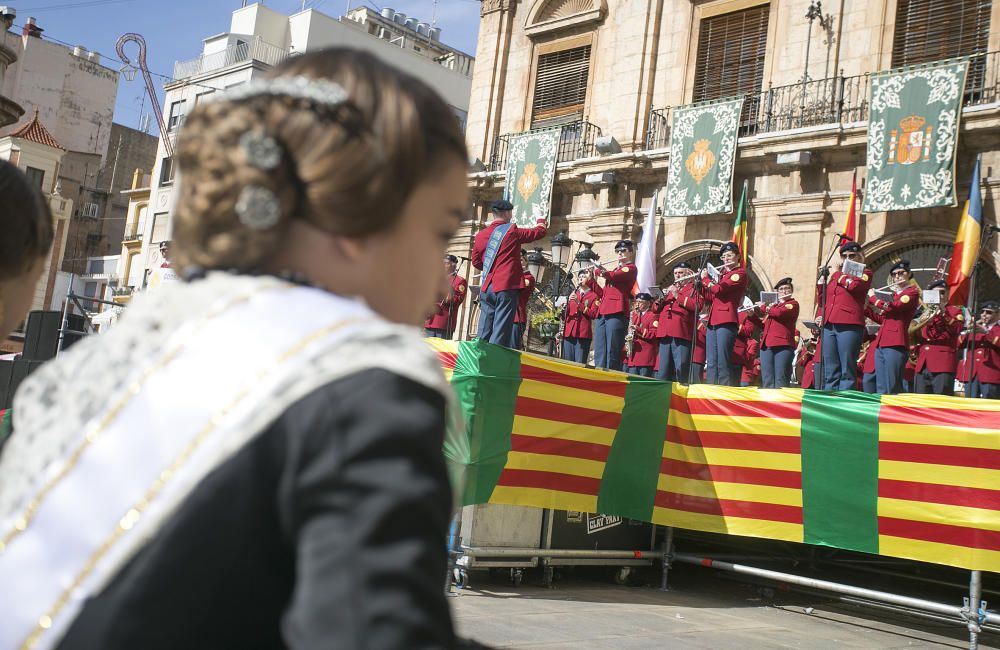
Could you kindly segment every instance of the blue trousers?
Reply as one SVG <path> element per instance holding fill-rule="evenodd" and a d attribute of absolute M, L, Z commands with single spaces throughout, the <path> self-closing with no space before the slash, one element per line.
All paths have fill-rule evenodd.
<path fill-rule="evenodd" d="M 954 385 L 955 373 L 933 373 L 925 367 L 923 371 L 915 373 L 914 382 L 914 393 L 924 394 L 952 395 L 954 390 Z"/>
<path fill-rule="evenodd" d="M 593 342 L 595 354 L 595 365 L 599 368 L 622 371 L 622 355 L 627 327 L 625 316 L 621 313 L 598 316 L 594 321 L 594 337 Z"/>
<path fill-rule="evenodd" d="M 691 342 L 681 338 L 671 337 L 664 337 L 659 339 L 658 356 L 658 367 L 655 375 L 657 379 L 687 383 L 689 378 L 691 351 Z"/>
<path fill-rule="evenodd" d="M 881 347 L 876 349 L 875 363 L 876 367 L 876 390 L 878 394 L 897 394 L 902 392 L 903 384 L 902 377 L 907 357 L 906 348 L 902 346 L 895 346 L 891 347 Z"/>
<path fill-rule="evenodd" d="M 722 324 L 714 326 L 709 324 L 706 335 L 706 383 L 727 386 L 737 386 L 740 378 L 738 373 L 731 364 L 731 360 L 737 329 L 737 324 Z"/>
<path fill-rule="evenodd" d="M 974 398 L 995 399 L 1000 399 L 1000 384 L 992 384 L 982 383 L 978 378 L 967 384 L 966 395 Z"/>
<path fill-rule="evenodd" d="M 514 333 L 514 319 L 517 308 L 519 289 L 494 292 L 491 285 L 480 293 L 480 316 L 477 337 L 482 340 L 511 348 L 515 348 Z"/>
<path fill-rule="evenodd" d="M 434 328 L 425 328 L 425 337 L 435 337 L 444 339 L 451 338 L 446 331 L 446 330 Z"/>
<path fill-rule="evenodd" d="M 524 335 L 526 328 L 526 323 L 514 323 L 513 330 L 513 344 L 511 345 L 512 349 L 524 350 Z"/>
<path fill-rule="evenodd" d="M 762 347 L 760 353 L 761 380 L 763 388 L 781 388 L 789 386 L 791 376 L 793 356 L 793 349 L 789 346 L 772 347 Z"/>
<path fill-rule="evenodd" d="M 627 371 L 628 373 L 637 375 L 645 377 L 653 377 L 653 367 L 634 367 L 630 366 Z"/>
<path fill-rule="evenodd" d="M 874 394 L 877 392 L 876 373 L 864 373 L 862 379 L 862 390 L 866 393 Z"/>
<path fill-rule="evenodd" d="M 824 386 L 825 390 L 856 390 L 857 361 L 862 342 L 863 326 L 857 325 L 824 324 L 822 335 L 822 358 Z"/>
<path fill-rule="evenodd" d="M 579 363 L 586 364 L 589 355 L 592 339 L 573 337 L 563 338 L 562 347 L 562 358 L 566 360 L 574 361 Z"/>

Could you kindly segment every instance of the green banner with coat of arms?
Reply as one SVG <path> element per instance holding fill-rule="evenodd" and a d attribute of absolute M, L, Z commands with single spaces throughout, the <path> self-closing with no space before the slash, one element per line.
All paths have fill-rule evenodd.
<path fill-rule="evenodd" d="M 525 133 L 512 137 L 509 144 L 505 196 L 513 205 L 513 217 L 512 222 L 519 226 L 533 226 L 538 219 L 549 219 L 551 197 L 558 155 L 558 149 L 562 131 L 560 127 L 548 130 Z"/>
<path fill-rule="evenodd" d="M 878 212 L 956 205 L 955 176 L 955 163 L 961 106 L 968 68 L 968 58 L 892 70 L 872 76 L 871 80 L 867 159 L 867 183 L 863 211 Z"/>
<path fill-rule="evenodd" d="M 742 97 L 694 104 L 677 108 L 672 111 L 671 143 L 667 185 L 664 203 L 664 216 L 690 216 L 732 212 L 732 194 L 733 172 L 740 117 L 744 101 Z"/>

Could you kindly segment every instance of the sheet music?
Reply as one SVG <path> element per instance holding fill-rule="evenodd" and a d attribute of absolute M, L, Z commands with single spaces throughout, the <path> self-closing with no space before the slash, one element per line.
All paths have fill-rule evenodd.
<path fill-rule="evenodd" d="M 707 263 L 705 267 L 707 271 L 709 276 L 713 282 L 719 282 L 720 274 L 717 268 L 712 265 L 711 263 Z"/>
<path fill-rule="evenodd" d="M 875 293 L 875 297 L 882 301 L 891 302 L 894 296 L 894 293 L 889 291 L 880 291 L 878 290 L 873 293 Z"/>
<path fill-rule="evenodd" d="M 762 291 L 760 294 L 760 302 L 767 305 L 778 302 L 778 292 L 772 292 Z"/>
<path fill-rule="evenodd" d="M 866 268 L 864 264 L 853 260 L 845 260 L 842 265 L 842 272 L 851 276 L 860 278 L 864 273 Z"/>
<path fill-rule="evenodd" d="M 753 309 L 754 305 L 753 301 L 748 297 L 744 296 L 741 309 L 746 310 Z"/>
<path fill-rule="evenodd" d="M 659 299 L 664 297 L 664 293 L 660 286 L 650 286 L 647 290 L 650 295 L 655 299 Z"/>
<path fill-rule="evenodd" d="M 818 328 L 816 321 L 810 320 L 804 320 L 803 322 L 803 326 L 810 330 Z"/>
<path fill-rule="evenodd" d="M 926 304 L 940 304 L 940 295 L 937 289 L 933 290 L 922 290 L 922 301 Z"/>

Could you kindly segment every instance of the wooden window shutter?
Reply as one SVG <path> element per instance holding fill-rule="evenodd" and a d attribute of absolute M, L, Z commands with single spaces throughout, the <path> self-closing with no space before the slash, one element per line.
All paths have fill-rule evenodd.
<path fill-rule="evenodd" d="M 987 52 L 988 47 L 991 6 L 992 0 L 898 0 L 892 58 L 892 67 L 898 67 Z"/>
<path fill-rule="evenodd" d="M 588 87 L 591 45 L 579 47 L 539 55 L 532 109 L 532 128 L 569 123 L 582 120 Z"/>
<path fill-rule="evenodd" d="M 767 45 L 768 22 L 770 10 L 769 3 L 742 10 L 702 19 L 700 24 L 693 96 L 695 102 L 761 91 L 764 75 L 764 62 Z"/>

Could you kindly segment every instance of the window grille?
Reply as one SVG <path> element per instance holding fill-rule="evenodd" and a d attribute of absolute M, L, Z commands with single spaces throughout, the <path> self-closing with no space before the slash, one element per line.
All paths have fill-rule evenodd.
<path fill-rule="evenodd" d="M 569 123 L 582 120 L 589 82 L 589 73 L 591 45 L 539 55 L 532 109 L 532 128 Z"/>

